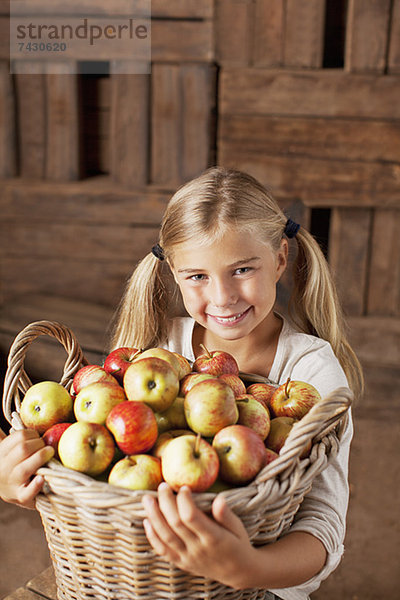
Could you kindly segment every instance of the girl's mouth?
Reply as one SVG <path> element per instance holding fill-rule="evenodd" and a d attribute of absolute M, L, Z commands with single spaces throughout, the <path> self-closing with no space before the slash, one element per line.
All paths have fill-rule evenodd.
<path fill-rule="evenodd" d="M 251 309 L 251 307 L 250 307 L 244 311 L 228 317 L 222 317 L 211 315 L 209 313 L 208 317 L 212 319 L 216 322 L 222 325 L 226 326 L 230 326 L 235 325 L 243 320 Z"/>

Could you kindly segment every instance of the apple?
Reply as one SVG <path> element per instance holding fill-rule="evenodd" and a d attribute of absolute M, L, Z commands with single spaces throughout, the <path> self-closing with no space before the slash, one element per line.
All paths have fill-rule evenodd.
<path fill-rule="evenodd" d="M 73 381 L 73 391 L 76 396 L 85 386 L 95 382 L 103 381 L 104 382 L 117 383 L 117 380 L 102 367 L 98 365 L 86 365 L 77 371 L 74 376 Z"/>
<path fill-rule="evenodd" d="M 164 411 L 170 406 L 178 395 L 179 387 L 179 382 L 177 374 L 170 363 L 160 358 L 150 356 L 133 362 L 128 368 L 125 374 L 123 384 L 126 395 L 129 400 L 139 401 L 144 402 L 155 411 Z"/>
<path fill-rule="evenodd" d="M 253 480 L 265 464 L 266 456 L 266 449 L 260 436 L 252 429 L 246 426 L 238 424 L 226 427 L 220 430 L 215 436 L 212 444 L 218 455 L 220 465 L 219 476 L 223 481 L 237 485 L 243 485 Z"/>
<path fill-rule="evenodd" d="M 120 385 L 122 385 L 125 372 L 132 362 L 137 356 L 140 350 L 130 347 L 120 347 L 112 351 L 105 359 L 103 367 L 105 371 L 115 377 Z"/>
<path fill-rule="evenodd" d="M 124 454 L 131 455 L 144 453 L 148 451 L 152 448 L 156 441 L 158 434 L 157 424 L 155 416 L 151 408 L 142 402 L 131 401 L 127 400 L 118 404 L 112 408 L 106 419 L 106 426 L 113 435 L 117 445 Z"/>
<path fill-rule="evenodd" d="M 263 466 L 265 467 L 266 466 L 279 457 L 279 454 L 269 448 L 266 448 L 266 455 L 265 462 Z"/>
<path fill-rule="evenodd" d="M 114 457 L 115 445 L 112 437 L 108 430 L 102 425 L 95 423 L 91 423 L 79 421 L 74 423 L 64 431 L 60 438 L 58 449 L 60 460 L 65 467 L 93 476 L 98 475 L 107 469 Z"/>
<path fill-rule="evenodd" d="M 252 395 L 258 400 L 267 408 L 269 409 L 269 403 L 270 399 L 278 387 L 273 385 L 262 383 L 253 383 L 247 387 L 246 392 L 247 393 Z"/>
<path fill-rule="evenodd" d="M 196 435 L 193 431 L 186 429 L 176 429 L 174 430 L 166 431 L 160 434 L 157 439 L 151 451 L 152 455 L 153 455 L 161 459 L 163 451 L 167 443 L 173 439 L 182 435 L 191 435 L 195 436 Z"/>
<path fill-rule="evenodd" d="M 179 379 L 180 367 L 180 363 L 178 359 L 174 353 L 164 348 L 154 347 L 140 352 L 135 358 L 135 362 L 139 361 L 146 358 L 156 358 L 161 359 L 169 363 L 176 373 Z"/>
<path fill-rule="evenodd" d="M 87 385 L 77 394 L 74 405 L 74 410 L 75 416 L 78 421 L 83 421 L 97 423 L 104 425 L 107 417 L 112 408 L 119 403 L 127 400 L 123 389 L 115 380 L 114 383 L 104 382 L 97 382 Z"/>
<path fill-rule="evenodd" d="M 112 485 L 133 490 L 156 490 L 158 486 L 163 480 L 161 470 L 161 462 L 159 458 L 146 454 L 138 454 L 128 456 L 117 462 L 111 470 L 107 481 Z"/>
<path fill-rule="evenodd" d="M 64 431 L 73 423 L 63 422 L 65 423 L 57 423 L 53 425 L 48 429 L 45 432 L 42 437 L 43 440 L 47 446 L 51 446 L 55 449 L 54 457 L 59 458 L 58 452 L 58 448 L 59 440 Z"/>
<path fill-rule="evenodd" d="M 184 435 L 177 437 L 169 442 L 164 448 L 161 461 L 163 478 L 171 487 L 174 491 L 178 491 L 180 487 L 187 485 L 194 492 L 203 492 L 209 489 L 218 476 L 219 464 L 217 453 L 213 447 L 199 435 L 198 436 L 188 435 Z"/>
<path fill-rule="evenodd" d="M 172 352 L 172 353 L 176 358 L 179 364 L 178 378 L 180 380 L 185 376 L 190 373 L 192 369 L 190 364 L 188 360 L 182 355 L 176 352 Z"/>
<path fill-rule="evenodd" d="M 287 438 L 293 425 L 297 421 L 291 417 L 283 417 L 276 417 L 271 419 L 270 430 L 265 442 L 266 447 L 274 451 L 279 454 L 279 453 Z"/>
<path fill-rule="evenodd" d="M 236 398 L 236 403 L 239 411 L 238 424 L 244 425 L 252 429 L 258 433 L 263 441 L 267 436 L 270 429 L 270 416 L 267 408 L 250 394 L 244 394 Z"/>
<path fill-rule="evenodd" d="M 226 373 L 219 376 L 219 379 L 226 383 L 232 388 L 234 392 L 236 397 L 241 395 L 246 394 L 246 387 L 244 383 L 241 378 L 237 375 L 231 374 L 226 374 Z"/>
<path fill-rule="evenodd" d="M 73 414 L 72 410 L 73 406 L 72 398 L 68 391 L 59 383 L 52 381 L 42 381 L 31 386 L 27 391 L 22 401 L 20 408 L 20 416 L 23 423 L 27 428 L 36 430 L 41 435 L 54 424 L 69 421 L 71 421 Z"/>
<path fill-rule="evenodd" d="M 217 350 L 210 352 L 202 343 L 201 346 L 205 353 L 197 357 L 194 362 L 192 370 L 197 372 L 208 373 L 215 376 L 219 376 L 223 374 L 232 374 L 239 375 L 239 367 L 234 357 L 230 354 L 226 352 Z"/>
<path fill-rule="evenodd" d="M 239 414 L 238 408 L 235 401 L 235 396 L 233 390 L 225 383 L 217 378 L 203 381 L 193 386 L 186 395 L 184 401 L 184 408 L 186 420 L 190 428 L 194 431 L 206 437 L 211 437 L 224 427 L 231 425 L 237 422 Z"/>
<path fill-rule="evenodd" d="M 184 398 L 180 396 L 177 396 L 169 408 L 161 413 L 156 413 L 156 417 L 158 425 L 158 430 L 163 429 L 164 431 L 174 429 L 183 429 L 187 427 L 187 424 L 184 409 Z"/>
<path fill-rule="evenodd" d="M 179 394 L 184 397 L 188 391 L 195 385 L 201 381 L 208 379 L 215 379 L 214 375 L 203 373 L 191 372 L 183 377 L 180 382 L 180 389 Z"/>
<path fill-rule="evenodd" d="M 288 378 L 285 384 L 283 384 L 276 389 L 270 400 L 270 406 L 273 413 L 276 417 L 280 417 L 284 416 L 291 417 L 295 419 L 301 419 L 315 404 L 321 400 L 321 396 L 314 386 L 308 383 L 300 381 L 295 381 Z"/>

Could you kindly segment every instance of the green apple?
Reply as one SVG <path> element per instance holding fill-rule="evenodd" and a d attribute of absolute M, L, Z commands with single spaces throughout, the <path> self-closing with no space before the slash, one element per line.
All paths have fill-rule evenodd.
<path fill-rule="evenodd" d="M 117 462 L 113 467 L 109 475 L 108 482 L 113 485 L 133 490 L 156 490 L 158 486 L 163 480 L 161 470 L 161 462 L 159 458 L 146 454 L 129 455 Z"/>
<path fill-rule="evenodd" d="M 161 358 L 149 356 L 149 357 L 134 361 L 128 368 L 124 377 L 124 389 L 128 400 L 144 402 L 156 412 L 165 411 L 173 402 L 177 396 L 179 389 L 179 382 L 177 373 L 169 363 Z"/>
<path fill-rule="evenodd" d="M 177 437 L 184 435 L 191 435 L 195 436 L 196 434 L 192 431 L 188 429 L 173 429 L 175 430 L 166 431 L 160 434 L 157 439 L 156 442 L 150 452 L 156 457 L 161 458 L 163 451 L 168 443 L 168 442 Z"/>
<path fill-rule="evenodd" d="M 126 396 L 123 389 L 117 382 L 113 383 L 103 382 L 96 382 L 83 387 L 76 397 L 74 405 L 74 412 L 77 420 L 101 424 L 104 425 L 108 415 L 112 408 L 119 403 L 127 400 Z"/>
<path fill-rule="evenodd" d="M 114 441 L 111 434 L 103 425 L 79 421 L 72 424 L 61 436 L 58 447 L 58 452 L 62 463 L 65 467 L 90 475 L 94 476 L 98 475 L 107 469 L 113 459 L 115 450 Z"/>
<path fill-rule="evenodd" d="M 239 412 L 239 417 L 237 423 L 249 427 L 258 433 L 263 441 L 266 438 L 270 429 L 270 416 L 267 408 L 259 401 L 250 394 L 244 394 L 237 397 L 236 400 Z"/>
<path fill-rule="evenodd" d="M 184 398 L 178 395 L 169 408 L 161 413 L 156 413 L 156 418 L 159 428 L 159 432 L 165 431 L 173 429 L 183 429 L 187 427 L 187 424 L 184 409 Z"/>
<path fill-rule="evenodd" d="M 209 489 L 213 484 L 218 476 L 219 464 L 217 453 L 211 445 L 199 435 L 198 436 L 188 435 L 182 435 L 168 442 L 162 453 L 162 457 L 161 461 L 163 478 L 171 487 L 174 491 L 178 491 L 182 486 L 186 485 L 194 492 L 203 492 Z"/>
<path fill-rule="evenodd" d="M 202 381 L 191 388 L 186 395 L 184 401 L 185 416 L 188 424 L 191 429 L 205 437 L 212 437 L 222 428 L 236 423 L 238 419 L 239 413 L 235 400 L 235 396 L 232 388 L 222 381 L 217 378 Z"/>
<path fill-rule="evenodd" d="M 27 428 L 36 430 L 41 435 L 52 426 L 58 423 L 70 421 L 72 417 L 73 400 L 69 393 L 63 386 L 56 382 L 50 381 L 42 381 L 31 386 L 27 391 L 22 401 L 20 408 L 20 416 L 23 423 Z"/>
<path fill-rule="evenodd" d="M 180 381 L 184 376 L 185 376 L 191 372 L 191 366 L 188 360 L 182 355 L 176 352 L 172 352 L 172 353 L 175 357 L 176 358 L 179 365 L 178 377 Z"/>

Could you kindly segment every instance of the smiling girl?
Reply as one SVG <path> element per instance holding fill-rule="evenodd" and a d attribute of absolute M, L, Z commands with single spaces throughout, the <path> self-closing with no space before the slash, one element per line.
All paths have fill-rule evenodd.
<path fill-rule="evenodd" d="M 235 356 L 241 371 L 256 373 L 279 385 L 289 378 L 310 382 L 325 396 L 340 386 L 349 386 L 358 398 L 362 387 L 362 375 L 360 365 L 345 336 L 343 319 L 328 265 L 316 241 L 306 230 L 287 218 L 265 188 L 252 177 L 238 171 L 214 167 L 180 188 L 168 204 L 160 230 L 159 241 L 136 268 L 129 282 L 119 310 L 112 346 L 163 347 L 182 354 L 192 361 L 202 352 L 200 343 L 212 350 L 224 350 Z M 350 415 L 337 455 L 314 481 L 312 489 L 304 499 L 289 531 L 275 542 L 261 547 L 253 547 L 241 521 L 218 495 L 214 501 L 211 518 L 197 508 L 187 487 L 174 494 L 165 482 L 159 486 L 158 500 L 147 494 L 143 499 L 146 515 L 144 524 L 147 537 L 155 552 L 184 570 L 219 581 L 235 589 L 258 588 L 265 590 L 264 599 L 305 600 L 338 565 L 342 556 L 348 498 L 347 468 L 352 429 Z M 23 450 L 20 439 L 10 442 L 16 433 L 0 443 L 0 495 L 7 500 L 30 507 L 43 482 L 30 478 L 45 458 L 43 445 L 31 432 L 18 433 L 28 437 Z M 287 266 L 290 237 L 297 242 L 290 321 L 275 311 L 276 286 Z M 188 316 L 171 318 L 171 308 L 180 294 Z"/>

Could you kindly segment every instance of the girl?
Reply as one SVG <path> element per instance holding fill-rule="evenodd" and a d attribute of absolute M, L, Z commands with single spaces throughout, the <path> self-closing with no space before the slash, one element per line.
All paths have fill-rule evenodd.
<path fill-rule="evenodd" d="M 362 389 L 362 375 L 359 363 L 345 337 L 343 320 L 327 263 L 318 245 L 309 233 L 286 217 L 264 187 L 248 174 L 215 167 L 185 185 L 173 196 L 166 210 L 160 232 L 159 242 L 137 267 L 127 287 L 119 312 L 112 345 L 141 347 L 164 346 L 193 360 L 202 352 L 200 343 L 211 349 L 224 350 L 235 356 L 241 370 L 261 374 L 278 385 L 290 378 L 311 382 L 324 397 L 339 386 L 350 386 L 357 397 Z M 347 471 L 352 425 L 350 418 L 337 456 L 314 482 L 313 487 L 304 500 L 288 533 L 274 543 L 261 547 L 253 547 L 240 520 L 218 496 L 213 503 L 212 518 L 197 509 L 186 486 L 175 495 L 166 483 L 161 484 L 157 500 L 147 494 L 143 499 L 146 516 L 144 524 L 147 537 L 155 552 L 184 570 L 219 581 L 236 589 L 254 587 L 266 589 L 265 598 L 281 598 L 285 600 L 305 600 L 336 567 L 342 555 L 348 497 Z M 0 443 L 0 494 L 5 500 L 31 506 L 42 484 L 41 477 L 30 478 L 51 453 L 32 432 L 17 432 Z M 288 257 L 288 238 L 295 238 L 297 243 L 290 321 L 274 311 L 277 283 L 286 269 Z M 188 316 L 169 318 L 172 293 L 179 292 Z"/>

